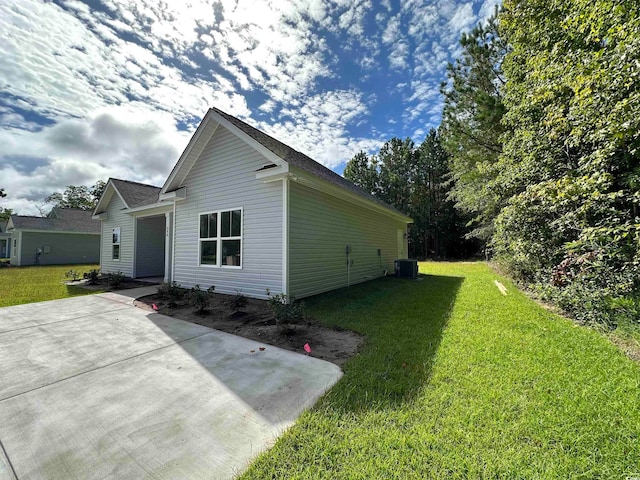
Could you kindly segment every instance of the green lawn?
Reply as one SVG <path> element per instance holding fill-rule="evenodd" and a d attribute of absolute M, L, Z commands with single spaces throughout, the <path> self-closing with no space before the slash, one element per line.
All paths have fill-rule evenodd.
<path fill-rule="evenodd" d="M 499 277 L 484 263 L 423 263 L 419 269 L 428 276 L 417 282 L 389 278 L 379 280 L 307 300 L 308 312 L 324 322 L 362 332 L 369 339 L 361 354 L 347 363 L 343 379 L 247 470 L 242 479 L 311 478 L 498 478 L 531 479 L 640 477 L 640 367 L 596 331 L 578 326 L 543 309 L 516 290 L 510 282 L 502 278 L 510 293 L 504 297 L 492 282 Z"/>
<path fill-rule="evenodd" d="M 73 270 L 83 273 L 95 268 L 99 268 L 99 265 L 74 265 L 72 266 L 42 266 L 22 267 L 0 268 L 0 307 L 78 296 L 97 292 L 73 286 L 64 285 L 66 271 Z"/>

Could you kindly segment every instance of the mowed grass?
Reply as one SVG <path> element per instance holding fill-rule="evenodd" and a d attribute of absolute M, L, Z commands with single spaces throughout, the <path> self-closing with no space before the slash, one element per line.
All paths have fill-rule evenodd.
<path fill-rule="evenodd" d="M 515 479 L 616 478 L 640 478 L 640 366 L 626 357 L 600 333 L 578 326 L 540 307 L 482 263 L 422 263 L 419 270 L 426 275 L 420 282 L 385 278 L 307 300 L 308 312 L 324 322 L 361 332 L 369 339 L 361 354 L 345 365 L 343 379 L 275 443 L 273 448 L 259 457 L 241 478 L 324 479 L 511 478 Z M 498 278 L 510 292 L 504 297 L 492 282 Z"/>
<path fill-rule="evenodd" d="M 64 298 L 95 293 L 99 293 L 74 286 L 68 286 L 64 284 L 66 271 L 75 270 L 81 274 L 100 267 L 97 265 L 70 265 L 65 266 L 42 266 L 20 267 L 0 268 L 0 307 Z"/>

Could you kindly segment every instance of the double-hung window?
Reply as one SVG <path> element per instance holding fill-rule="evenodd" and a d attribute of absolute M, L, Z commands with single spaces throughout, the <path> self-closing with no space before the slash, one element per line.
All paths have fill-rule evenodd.
<path fill-rule="evenodd" d="M 121 232 L 120 227 L 116 227 L 112 229 L 112 260 L 120 260 L 120 242 Z"/>
<path fill-rule="evenodd" d="M 200 265 L 241 268 L 242 264 L 242 209 L 236 209 L 199 214 L 199 261 Z"/>

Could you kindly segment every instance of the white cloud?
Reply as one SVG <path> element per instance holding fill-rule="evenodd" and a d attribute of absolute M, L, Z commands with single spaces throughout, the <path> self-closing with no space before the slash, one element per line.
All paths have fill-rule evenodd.
<path fill-rule="evenodd" d="M 457 33 L 463 31 L 467 29 L 475 23 L 476 18 L 473 12 L 473 6 L 472 2 L 468 2 L 459 6 L 453 16 L 449 21 L 450 28 Z"/>
<path fill-rule="evenodd" d="M 98 111 L 90 117 L 81 119 L 69 118 L 35 132 L 31 131 L 17 132 L 13 129 L 0 129 L 0 143 L 4 146 L 0 161 L 0 178 L 9 195 L 2 202 L 4 206 L 26 214 L 38 214 L 35 202 L 56 191 L 61 191 L 68 185 L 92 184 L 101 179 L 106 180 L 109 176 L 159 184 L 163 181 L 188 141 L 190 133 L 178 131 L 173 116 L 152 111 L 127 107 L 110 107 Z"/>
<path fill-rule="evenodd" d="M 0 0 L 0 41 L 3 51 L 0 66 L 0 145 L 0 178 L 10 186 L 11 203 L 26 210 L 29 200 L 76 183 L 90 183 L 110 175 L 160 183 L 190 135 L 177 127 L 194 129 L 199 118 L 213 105 L 244 119 L 333 168 L 360 150 L 378 148 L 389 132 L 403 136 L 417 130 L 413 122 L 434 122 L 439 80 L 461 33 L 476 21 L 471 3 L 458 4 L 454 0 L 377 2 L 370 0 L 193 0 L 162 2 L 151 0 L 102 0 L 102 9 L 95 9 L 77 0 L 61 0 L 61 5 L 35 0 Z M 405 113 L 398 124 L 387 113 L 379 116 L 390 119 L 382 134 L 370 113 L 388 101 L 387 94 L 403 104 Z M 387 74 L 392 83 L 375 94 L 360 90 L 363 84 Z M 483 0 L 478 17 L 483 20 L 499 0 Z M 338 60 L 348 55 L 350 68 L 362 69 L 352 76 Z"/>

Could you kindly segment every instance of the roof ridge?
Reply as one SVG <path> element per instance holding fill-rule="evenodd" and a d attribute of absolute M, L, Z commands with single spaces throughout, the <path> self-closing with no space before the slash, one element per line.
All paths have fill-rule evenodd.
<path fill-rule="evenodd" d="M 274 137 L 240 119 L 221 110 L 216 107 L 210 107 L 219 113 L 233 118 L 259 133 L 266 136 L 272 140 L 278 143 L 284 147 L 293 151 L 303 156 L 307 159 L 315 163 L 322 168 L 331 174 L 344 180 L 350 183 L 356 187 L 361 189 L 364 193 L 368 193 L 349 180 L 338 174 L 329 168 L 300 151 L 295 149 Z"/>

